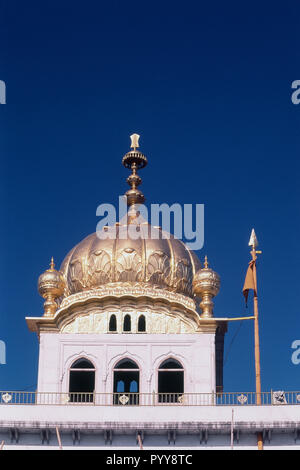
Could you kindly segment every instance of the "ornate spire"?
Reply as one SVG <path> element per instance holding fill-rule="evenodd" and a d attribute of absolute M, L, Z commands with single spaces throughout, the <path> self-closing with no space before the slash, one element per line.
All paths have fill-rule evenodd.
<path fill-rule="evenodd" d="M 137 134 L 133 134 L 130 136 L 131 142 L 131 149 L 132 147 L 135 151 L 137 147 L 138 149 L 139 147 L 139 140 L 140 136 Z"/>
<path fill-rule="evenodd" d="M 50 271 L 54 271 L 55 266 L 54 261 L 53 255 L 51 258 L 50 267 Z"/>
<path fill-rule="evenodd" d="M 130 150 L 123 158 L 122 163 L 124 167 L 130 169 L 132 172 L 127 179 L 127 183 L 130 185 L 131 189 L 126 192 L 127 204 L 129 207 L 144 203 L 145 198 L 142 192 L 138 188 L 142 181 L 138 174 L 137 175 L 137 170 L 144 168 L 148 162 L 146 156 L 138 150 L 139 146 L 139 134 L 133 134 L 130 136 L 131 140 L 131 148 L 134 150 Z"/>

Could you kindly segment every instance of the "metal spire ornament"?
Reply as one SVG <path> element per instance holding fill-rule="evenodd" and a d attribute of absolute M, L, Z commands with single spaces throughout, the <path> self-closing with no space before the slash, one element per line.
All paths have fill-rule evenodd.
<path fill-rule="evenodd" d="M 251 232 L 251 234 L 250 238 L 249 243 L 248 245 L 255 249 L 258 245 L 258 241 L 256 236 L 254 228 L 253 228 Z"/>
<path fill-rule="evenodd" d="M 129 207 L 128 216 L 128 222 L 136 218 L 138 211 L 136 206 L 145 202 L 145 198 L 142 192 L 138 188 L 142 181 L 140 177 L 137 173 L 138 170 L 143 168 L 147 165 L 148 161 L 146 156 L 136 148 L 139 148 L 139 140 L 140 136 L 137 134 L 133 134 L 130 136 L 131 140 L 131 148 L 134 150 L 130 150 L 123 158 L 122 163 L 124 167 L 130 169 L 132 172 L 127 179 L 127 183 L 132 187 L 125 193 L 127 200 L 127 206 Z"/>

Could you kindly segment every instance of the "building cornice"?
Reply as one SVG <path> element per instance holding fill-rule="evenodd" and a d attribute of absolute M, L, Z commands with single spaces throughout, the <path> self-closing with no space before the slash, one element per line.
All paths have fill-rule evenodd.
<path fill-rule="evenodd" d="M 218 327 L 221 327 L 225 334 L 227 327 L 227 322 L 225 319 L 219 320 L 216 318 L 201 318 L 197 312 L 194 300 L 180 294 L 158 288 L 149 287 L 149 285 L 141 285 L 141 283 L 116 283 L 102 287 L 86 291 L 71 295 L 62 301 L 59 308 L 53 316 L 33 317 L 27 317 L 26 321 L 30 330 L 39 334 L 41 332 L 49 332 L 58 333 L 67 321 L 69 317 L 73 317 L 77 313 L 81 315 L 83 311 L 83 307 L 89 305 L 96 304 L 103 309 L 119 308 L 123 309 L 127 307 L 134 309 L 144 304 L 156 309 L 157 313 L 167 313 L 167 309 L 175 317 L 177 312 L 181 320 L 192 321 L 195 326 L 194 332 L 199 333 L 214 333 Z"/>

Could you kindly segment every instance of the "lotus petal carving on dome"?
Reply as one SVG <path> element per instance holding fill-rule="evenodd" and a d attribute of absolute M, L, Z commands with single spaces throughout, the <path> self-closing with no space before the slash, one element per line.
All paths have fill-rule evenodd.
<path fill-rule="evenodd" d="M 169 256 L 162 251 L 156 251 L 149 256 L 147 268 L 149 279 L 152 283 L 160 285 L 169 285 L 171 269 Z"/>
<path fill-rule="evenodd" d="M 192 290 L 193 272 L 193 268 L 191 264 L 188 260 L 184 259 L 181 259 L 177 264 L 175 278 L 176 276 L 175 285 L 176 291 L 182 292 L 188 295 L 191 295 Z"/>
<path fill-rule="evenodd" d="M 111 278 L 111 260 L 109 254 L 103 250 L 99 250 L 92 253 L 91 254 L 88 259 L 87 274 L 88 280 L 87 280 L 89 287 L 96 287 L 103 284 L 110 282 Z"/>
<path fill-rule="evenodd" d="M 110 283 L 122 282 L 147 283 L 153 286 L 182 294 L 193 298 L 191 286 L 192 277 L 202 268 L 196 255 L 189 251 L 182 242 L 172 237 L 167 243 L 165 239 L 150 239 L 146 238 L 142 241 L 124 237 L 120 231 L 122 227 L 120 224 L 116 239 L 107 238 L 103 240 L 99 240 L 96 233 L 90 235 L 83 240 L 70 252 L 62 263 L 61 272 L 66 282 L 66 286 L 63 298 L 90 289 L 96 289 Z"/>
<path fill-rule="evenodd" d="M 124 248 L 119 254 L 116 259 L 116 281 L 129 281 L 133 282 L 142 280 L 143 268 L 141 257 L 134 249 L 130 248 Z"/>
<path fill-rule="evenodd" d="M 73 293 L 83 289 L 86 287 L 84 281 L 84 276 L 82 264 L 82 260 L 80 259 L 74 259 L 70 264 L 70 269 L 68 275 L 68 279 L 71 293 Z"/>

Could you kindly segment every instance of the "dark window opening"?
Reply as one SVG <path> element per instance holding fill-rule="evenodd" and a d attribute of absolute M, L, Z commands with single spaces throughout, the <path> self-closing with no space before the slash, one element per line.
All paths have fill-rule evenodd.
<path fill-rule="evenodd" d="M 158 401 L 161 403 L 176 403 L 180 402 L 181 397 L 184 392 L 184 372 L 181 364 L 177 361 L 173 359 L 168 360 L 163 362 L 160 367 L 158 371 Z"/>
<path fill-rule="evenodd" d="M 138 320 L 138 332 L 145 332 L 146 330 L 146 320 L 144 315 L 141 315 Z"/>
<path fill-rule="evenodd" d="M 71 369 L 94 369 L 94 365 L 88 360 L 83 358 L 77 360 L 72 364 Z"/>
<path fill-rule="evenodd" d="M 74 362 L 70 370 L 69 385 L 69 402 L 93 402 L 94 389 L 95 385 L 95 371 L 94 367 L 92 363 L 86 359 L 80 359 Z"/>
<path fill-rule="evenodd" d="M 133 361 L 129 359 L 121 359 L 123 360 L 119 361 L 115 367 L 115 371 L 117 369 L 139 369 L 138 365 Z"/>
<path fill-rule="evenodd" d="M 174 359 L 170 359 L 165 361 L 160 365 L 159 370 L 162 369 L 183 369 L 182 365 L 177 361 Z"/>
<path fill-rule="evenodd" d="M 130 315 L 126 314 L 124 318 L 123 331 L 130 332 L 131 330 L 131 319 Z"/>
<path fill-rule="evenodd" d="M 115 405 L 139 405 L 139 370 L 138 366 L 135 362 L 128 359 L 122 359 L 116 366 L 114 370 L 114 401 L 113 401 Z"/>
<path fill-rule="evenodd" d="M 109 331 L 112 332 L 116 332 L 117 330 L 117 326 L 116 315 L 112 314 L 114 315 L 111 315 L 109 323 Z"/>

